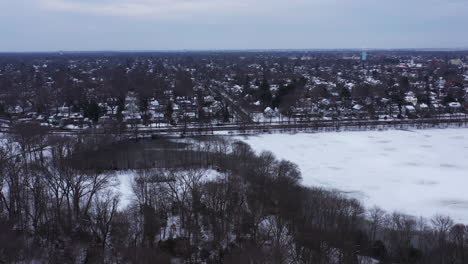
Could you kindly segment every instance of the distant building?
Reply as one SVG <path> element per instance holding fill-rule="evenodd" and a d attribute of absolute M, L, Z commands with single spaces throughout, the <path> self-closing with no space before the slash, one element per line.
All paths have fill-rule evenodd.
<path fill-rule="evenodd" d="M 448 62 L 452 65 L 456 65 L 458 66 L 463 64 L 463 61 L 459 59 L 452 59 Z"/>
<path fill-rule="evenodd" d="M 343 56 L 342 59 L 347 60 L 359 60 L 360 59 L 359 56 L 358 56 L 352 55 L 354 56 Z"/>
<path fill-rule="evenodd" d="M 361 55 L 361 59 L 362 61 L 366 61 L 367 59 L 367 52 L 366 51 L 362 51 Z"/>

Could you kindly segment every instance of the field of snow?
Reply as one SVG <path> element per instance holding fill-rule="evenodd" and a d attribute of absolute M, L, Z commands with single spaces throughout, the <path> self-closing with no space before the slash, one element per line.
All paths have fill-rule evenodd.
<path fill-rule="evenodd" d="M 257 151 L 267 150 L 273 152 L 278 158 L 290 160 L 300 166 L 304 185 L 340 190 L 362 201 L 366 207 L 378 206 L 388 211 L 397 211 L 408 214 L 430 218 L 437 214 L 450 215 L 455 221 L 468 224 L 468 129 L 433 129 L 435 130 L 347 132 L 309 134 L 271 134 L 241 138 Z"/>

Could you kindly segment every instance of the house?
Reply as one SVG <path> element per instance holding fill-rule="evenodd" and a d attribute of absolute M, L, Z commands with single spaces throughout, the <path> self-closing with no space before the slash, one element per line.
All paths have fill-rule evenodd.
<path fill-rule="evenodd" d="M 458 102 L 450 102 L 448 103 L 448 107 L 451 113 L 452 112 L 460 112 L 458 111 L 462 110 L 462 105 Z"/>
<path fill-rule="evenodd" d="M 418 111 L 422 113 L 426 113 L 429 112 L 429 106 L 427 104 L 423 103 L 419 104 L 416 106 Z"/>
<path fill-rule="evenodd" d="M 276 116 L 277 114 L 277 112 L 271 108 L 269 107 L 267 107 L 263 112 L 264 116 L 268 118 L 272 118 Z"/>
<path fill-rule="evenodd" d="M 197 112 L 193 111 L 189 111 L 191 112 L 185 112 L 182 117 L 184 120 L 191 121 L 195 121 L 198 117 L 198 116 Z"/>
<path fill-rule="evenodd" d="M 462 60 L 458 58 L 459 59 L 451 59 L 449 62 L 449 64 L 458 66 L 463 65 L 463 61 Z"/>
<path fill-rule="evenodd" d="M 414 93 L 412 92 L 408 92 L 405 97 L 404 99 L 406 103 L 412 104 L 413 106 L 417 105 L 418 100 Z"/>
<path fill-rule="evenodd" d="M 405 112 L 408 117 L 412 118 L 416 117 L 416 108 L 412 105 L 405 105 L 404 108 Z"/>
<path fill-rule="evenodd" d="M 212 96 L 206 96 L 202 99 L 204 99 L 204 102 L 210 104 L 215 102 L 215 98 Z"/>
<path fill-rule="evenodd" d="M 355 111 L 360 111 L 365 107 L 359 104 L 355 104 L 357 105 L 354 105 L 352 109 Z"/>
<path fill-rule="evenodd" d="M 439 113 L 441 113 L 444 109 L 443 105 L 442 105 L 438 103 L 432 103 L 431 106 L 434 112 Z"/>
<path fill-rule="evenodd" d="M 149 103 L 149 109 L 154 110 L 155 110 L 159 109 L 160 105 L 159 101 L 153 98 L 152 98 Z"/>

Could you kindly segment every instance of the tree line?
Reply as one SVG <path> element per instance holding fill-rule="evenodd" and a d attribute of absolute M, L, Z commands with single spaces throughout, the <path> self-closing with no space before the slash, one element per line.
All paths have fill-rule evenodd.
<path fill-rule="evenodd" d="M 214 137 L 205 137 L 176 140 L 164 138 L 137 141 L 120 139 L 107 135 L 56 136 L 30 124 L 15 127 L 17 132 L 1 140 L 0 156 L 0 263 L 136 263 L 234 263 L 364 263 L 372 258 L 383 263 L 466 263 L 468 234 L 467 226 L 454 223 L 449 217 L 437 216 L 430 220 L 397 213 L 389 213 L 379 208 L 366 209 L 361 203 L 338 192 L 301 186 L 301 174 L 297 166 L 289 161 L 279 160 L 270 152 L 256 153 L 244 142 Z M 117 175 L 124 172 L 131 175 L 131 199 L 127 202 L 119 192 Z"/>

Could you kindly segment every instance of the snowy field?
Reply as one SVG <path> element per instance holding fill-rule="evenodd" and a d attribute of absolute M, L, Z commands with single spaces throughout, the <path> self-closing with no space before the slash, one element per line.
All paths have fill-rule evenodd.
<path fill-rule="evenodd" d="M 437 214 L 449 215 L 457 222 L 468 224 L 468 129 L 434 129 L 434 130 L 347 132 L 308 134 L 271 134 L 241 138 L 257 151 L 267 150 L 273 152 L 278 158 L 290 160 L 300 166 L 304 185 L 340 190 L 362 201 L 366 207 L 378 206 L 388 211 L 397 211 L 408 214 L 430 218 Z"/>

